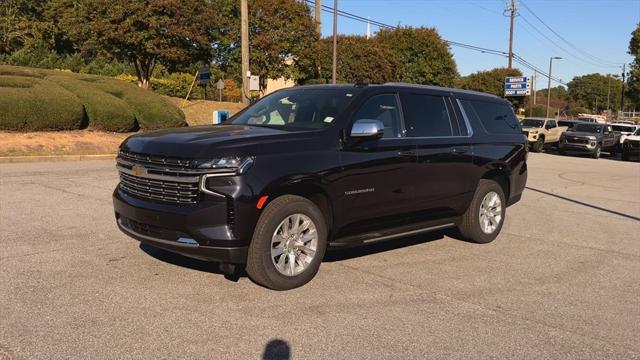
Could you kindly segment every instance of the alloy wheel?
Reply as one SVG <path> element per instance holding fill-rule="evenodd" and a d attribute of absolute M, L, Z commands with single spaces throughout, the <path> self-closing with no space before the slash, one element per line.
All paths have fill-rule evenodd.
<path fill-rule="evenodd" d="M 275 267 L 282 275 L 289 276 L 296 276 L 305 270 L 313 260 L 317 251 L 318 241 L 318 235 L 315 223 L 307 216 L 303 214 L 297 213 L 285 218 L 277 227 L 272 237 L 271 244 L 271 252 L 270 257 Z"/>
<path fill-rule="evenodd" d="M 496 231 L 502 219 L 502 203 L 499 195 L 495 192 L 491 191 L 485 195 L 481 203 L 479 212 L 480 226 L 482 231 L 486 234 L 491 234 Z"/>

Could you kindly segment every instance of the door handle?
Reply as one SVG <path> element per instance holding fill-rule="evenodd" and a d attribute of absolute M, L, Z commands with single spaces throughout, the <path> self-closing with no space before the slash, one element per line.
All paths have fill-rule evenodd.
<path fill-rule="evenodd" d="M 452 153 L 457 154 L 465 154 L 468 150 L 464 148 L 453 148 L 451 151 Z"/>
<path fill-rule="evenodd" d="M 405 157 L 413 157 L 417 156 L 417 153 L 415 151 L 411 150 L 408 150 L 404 151 L 398 151 L 397 154 L 398 156 Z"/>

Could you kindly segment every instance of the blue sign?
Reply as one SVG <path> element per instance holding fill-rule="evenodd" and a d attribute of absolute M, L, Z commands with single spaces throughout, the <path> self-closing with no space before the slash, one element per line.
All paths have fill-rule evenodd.
<path fill-rule="evenodd" d="M 523 96 L 530 95 L 530 88 L 531 86 L 529 78 L 520 76 L 522 77 L 505 77 L 505 96 Z"/>
<path fill-rule="evenodd" d="M 211 76 L 211 73 L 209 68 L 207 67 L 202 67 L 199 72 L 199 85 L 203 86 L 208 84 L 210 80 Z"/>

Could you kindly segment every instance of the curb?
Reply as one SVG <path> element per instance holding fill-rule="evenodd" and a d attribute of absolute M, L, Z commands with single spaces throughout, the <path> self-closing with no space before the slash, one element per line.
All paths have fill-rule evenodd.
<path fill-rule="evenodd" d="M 0 164 L 15 163 L 47 162 L 70 161 L 95 160 L 112 160 L 116 158 L 116 154 L 100 154 L 96 155 L 61 155 L 39 156 L 5 156 L 7 157 L 0 156 Z"/>

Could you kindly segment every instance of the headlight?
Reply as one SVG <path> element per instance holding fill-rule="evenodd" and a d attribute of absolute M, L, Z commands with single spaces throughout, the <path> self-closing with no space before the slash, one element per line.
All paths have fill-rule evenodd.
<path fill-rule="evenodd" d="M 588 138 L 591 140 L 596 140 L 596 137 L 594 136 L 589 136 Z"/>
<path fill-rule="evenodd" d="M 225 157 L 215 158 L 211 160 L 207 160 L 199 162 L 197 166 L 198 169 L 208 169 L 227 170 L 236 172 L 240 174 L 244 173 L 250 168 L 254 161 L 255 157 L 243 157 L 231 156 L 229 157 Z"/>

